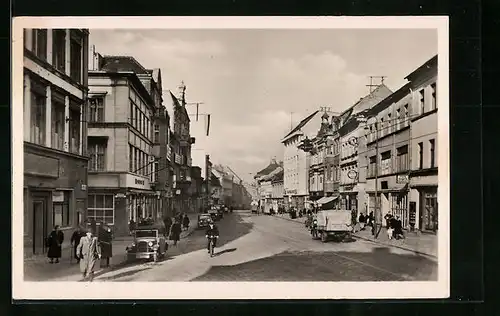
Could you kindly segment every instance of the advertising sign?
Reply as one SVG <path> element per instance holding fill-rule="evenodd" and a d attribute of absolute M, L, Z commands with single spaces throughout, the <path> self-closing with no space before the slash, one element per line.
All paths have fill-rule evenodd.
<path fill-rule="evenodd" d="M 124 177 L 126 187 L 147 190 L 151 190 L 150 182 L 149 179 L 142 177 L 137 176 L 130 174 L 125 174 Z"/>
<path fill-rule="evenodd" d="M 397 175 L 396 182 L 398 183 L 405 184 L 409 182 L 409 176 L 407 175 Z"/>

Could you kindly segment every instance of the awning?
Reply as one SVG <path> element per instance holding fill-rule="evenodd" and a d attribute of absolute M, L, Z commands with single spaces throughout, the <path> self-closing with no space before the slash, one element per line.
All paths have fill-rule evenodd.
<path fill-rule="evenodd" d="M 329 197 L 323 197 L 317 201 L 315 202 L 318 204 L 322 205 L 333 201 L 339 198 L 338 197 L 338 196 L 333 197 L 331 196 Z"/>

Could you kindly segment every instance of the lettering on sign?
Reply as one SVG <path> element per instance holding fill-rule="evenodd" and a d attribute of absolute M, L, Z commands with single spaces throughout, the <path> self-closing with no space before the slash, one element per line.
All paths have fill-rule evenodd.
<path fill-rule="evenodd" d="M 140 185 L 145 185 L 145 181 L 141 179 L 135 179 L 135 184 Z"/>
<path fill-rule="evenodd" d="M 399 183 L 408 183 L 409 181 L 409 176 L 407 175 L 397 175 L 397 177 L 396 182 Z"/>

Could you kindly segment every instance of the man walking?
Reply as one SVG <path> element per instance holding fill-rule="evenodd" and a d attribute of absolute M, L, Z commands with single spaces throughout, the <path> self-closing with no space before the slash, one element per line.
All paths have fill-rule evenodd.
<path fill-rule="evenodd" d="M 93 281 L 95 264 L 97 260 L 101 258 L 101 253 L 99 243 L 97 237 L 93 236 L 92 230 L 87 230 L 85 237 L 81 238 L 80 242 L 77 248 L 77 252 L 80 257 L 80 270 L 83 275 L 83 282 L 87 279 L 91 282 Z"/>

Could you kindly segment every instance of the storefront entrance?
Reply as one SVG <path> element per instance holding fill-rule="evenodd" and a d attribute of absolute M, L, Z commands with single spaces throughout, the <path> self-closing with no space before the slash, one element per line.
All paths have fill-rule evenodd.
<path fill-rule="evenodd" d="M 434 232 L 438 231 L 438 211 L 437 192 L 437 188 L 427 188 L 421 190 L 420 194 L 421 198 L 420 206 L 420 226 L 423 231 Z"/>
<path fill-rule="evenodd" d="M 46 196 L 33 196 L 31 206 L 32 204 L 33 224 L 33 254 L 41 254 L 45 253 L 45 239 L 48 234 L 48 200 Z"/>

